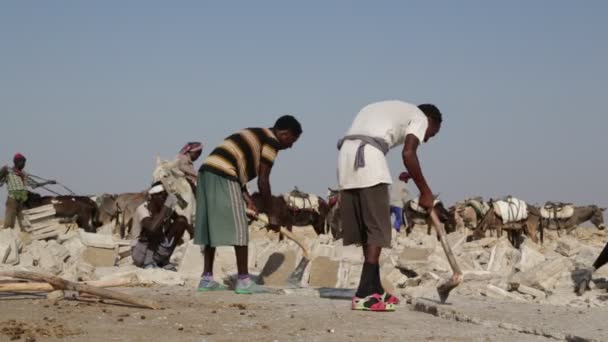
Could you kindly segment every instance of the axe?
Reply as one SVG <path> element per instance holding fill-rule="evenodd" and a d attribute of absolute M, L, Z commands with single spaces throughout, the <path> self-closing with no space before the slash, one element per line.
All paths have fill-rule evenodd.
<path fill-rule="evenodd" d="M 459 285 L 463 280 L 463 274 L 458 264 L 450 246 L 447 240 L 447 236 L 443 225 L 440 221 L 434 208 L 430 212 L 431 223 L 434 225 L 440 240 L 442 246 L 452 270 L 453 274 L 450 278 L 442 282 L 437 288 L 438 293 L 441 303 L 445 303 L 451 291 Z"/>

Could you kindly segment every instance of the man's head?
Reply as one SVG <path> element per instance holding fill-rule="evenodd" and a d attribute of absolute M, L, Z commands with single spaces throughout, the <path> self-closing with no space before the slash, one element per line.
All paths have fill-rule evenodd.
<path fill-rule="evenodd" d="M 432 104 L 422 104 L 417 107 L 427 116 L 428 122 L 428 126 L 425 135 L 424 141 L 427 142 L 431 138 L 435 136 L 439 131 L 441 127 L 442 121 L 442 114 L 436 106 Z"/>
<path fill-rule="evenodd" d="M 25 156 L 20 153 L 16 153 L 13 159 L 13 160 L 15 168 L 19 170 L 23 170 L 25 168 L 26 160 Z"/>
<path fill-rule="evenodd" d="M 151 187 L 148 192 L 148 208 L 151 212 L 156 213 L 160 212 L 168 195 L 162 184 L 159 180 L 158 182 L 153 183 Z"/>
<path fill-rule="evenodd" d="M 401 172 L 399 175 L 399 180 L 407 183 L 411 177 L 409 173 L 407 172 Z"/>
<path fill-rule="evenodd" d="M 273 131 L 279 142 L 281 149 L 291 148 L 298 139 L 302 133 L 302 129 L 301 125 L 296 118 L 290 115 L 286 115 L 279 118 L 275 123 L 273 127 Z"/>
<path fill-rule="evenodd" d="M 195 161 L 201 156 L 203 148 L 203 144 L 200 142 L 189 142 L 180 150 L 180 154 L 184 155 L 188 154 L 190 157 L 191 161 Z"/>

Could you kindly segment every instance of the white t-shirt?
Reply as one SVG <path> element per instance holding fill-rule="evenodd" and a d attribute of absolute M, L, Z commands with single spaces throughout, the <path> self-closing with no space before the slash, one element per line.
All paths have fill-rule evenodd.
<path fill-rule="evenodd" d="M 396 180 L 398 181 L 393 182 L 389 188 L 390 204 L 392 206 L 403 208 L 409 199 L 411 199 L 411 195 L 407 187 L 406 183 L 400 180 Z"/>
<path fill-rule="evenodd" d="M 141 221 L 146 218 L 151 216 L 150 212 L 147 206 L 147 201 L 138 206 L 133 216 L 132 226 L 128 238 L 132 240 L 132 245 L 136 244 L 138 240 L 142 230 L 141 225 Z"/>
<path fill-rule="evenodd" d="M 407 135 L 414 134 L 423 144 L 428 122 L 426 115 L 416 106 L 405 102 L 393 100 L 373 103 L 365 107 L 358 113 L 346 135 L 365 135 L 384 139 L 388 144 L 390 148 L 403 144 Z M 365 146 L 365 167 L 355 170 L 355 155 L 360 144 L 360 140 L 345 140 L 338 156 L 338 182 L 341 189 L 351 189 L 371 187 L 381 183 L 388 184 L 392 183 L 387 161 L 382 151 L 369 144 Z"/>

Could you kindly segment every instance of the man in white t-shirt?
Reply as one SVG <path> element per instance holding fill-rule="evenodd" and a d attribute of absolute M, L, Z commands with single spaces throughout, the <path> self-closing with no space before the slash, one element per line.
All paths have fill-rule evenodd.
<path fill-rule="evenodd" d="M 344 245 L 362 245 L 365 261 L 358 289 L 352 301 L 352 309 L 357 310 L 382 311 L 393 311 L 398 303 L 397 298 L 385 292 L 380 282 L 379 267 L 378 263 L 382 248 L 390 247 L 391 241 L 390 207 L 389 202 L 388 185 L 392 183 L 390 174 L 385 156 L 391 148 L 403 144 L 402 156 L 404 165 L 420 191 L 419 204 L 429 211 L 433 206 L 433 194 L 422 173 L 417 154 L 418 146 L 437 134 L 441 128 L 442 115 L 438 108 L 431 104 L 417 106 L 400 101 L 384 101 L 371 104 L 365 107 L 358 113 L 345 137 L 338 142 L 339 153 L 338 160 L 338 179 L 341 193 L 340 198 Z"/>

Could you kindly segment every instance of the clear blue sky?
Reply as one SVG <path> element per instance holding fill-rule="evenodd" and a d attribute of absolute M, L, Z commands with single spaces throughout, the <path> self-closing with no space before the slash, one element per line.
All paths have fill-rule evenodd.
<path fill-rule="evenodd" d="M 421 149 L 422 165 L 434 192 L 439 192 L 448 203 L 471 195 L 500 196 L 510 194 L 534 202 L 558 200 L 607 205 L 606 108 L 608 72 L 608 1 L 397 1 L 215 2 L 191 1 L 2 1 L 0 5 L 0 161 L 7 165 L 18 150 L 29 157 L 28 169 L 35 174 L 59 180 L 82 194 L 139 191 L 149 185 L 155 155 L 171 159 L 186 140 L 203 140 L 206 153 L 233 131 L 250 126 L 270 126 L 281 114 L 290 113 L 301 119 L 305 133 L 293 150 L 281 152 L 271 178 L 275 191 L 285 191 L 296 185 L 304 190 L 325 194 L 327 187 L 336 184 L 336 140 L 344 134 L 359 109 L 371 102 L 389 99 L 435 103 L 444 113 L 444 126 L 439 136 Z M 399 152 L 388 154 L 394 175 L 402 169 Z"/>

